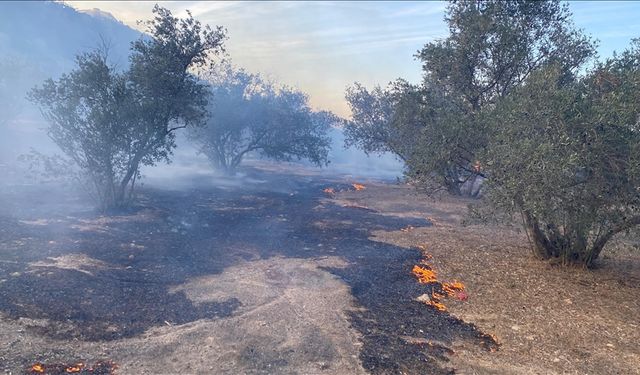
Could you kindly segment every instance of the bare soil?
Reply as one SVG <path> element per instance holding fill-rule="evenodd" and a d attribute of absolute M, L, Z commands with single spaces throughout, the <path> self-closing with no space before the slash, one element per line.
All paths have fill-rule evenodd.
<path fill-rule="evenodd" d="M 133 210 L 101 216 L 73 193 L 48 187 L 24 187 L 0 190 L 0 370 L 7 374 L 31 373 L 31 365 L 41 363 L 49 374 L 65 373 L 68 366 L 83 362 L 83 373 L 150 374 L 561 374 L 635 374 L 640 367 L 639 244 L 623 239 L 607 249 L 598 269 L 590 271 L 554 267 L 530 258 L 525 235 L 509 228 L 460 225 L 468 201 L 445 198 L 431 200 L 405 185 L 356 180 L 348 176 L 326 176 L 295 166 L 262 164 L 244 170 L 245 177 L 223 183 L 196 179 L 176 190 L 144 188 Z M 419 300 L 438 286 L 418 283 L 411 269 L 429 256 L 440 280 L 459 280 L 465 283 L 468 300 L 445 299 L 446 311 L 438 311 Z M 351 183 L 364 183 L 365 189 L 356 192 Z"/>
<path fill-rule="evenodd" d="M 433 258 L 431 262 L 442 280 L 461 280 L 466 285 L 467 301 L 448 299 L 445 303 L 450 313 L 488 333 L 495 335 L 500 345 L 498 352 L 489 352 L 462 342 L 452 344 L 451 364 L 459 374 L 640 374 L 640 241 L 633 237 L 619 238 L 608 245 L 595 270 L 559 267 L 534 259 L 525 234 L 512 228 L 479 225 L 461 226 L 469 200 L 441 196 L 435 199 L 419 195 L 411 187 L 369 184 L 365 191 L 340 193 L 338 198 L 345 204 L 357 204 L 394 216 L 428 217 L 434 225 L 399 231 L 374 230 L 372 240 L 408 248 L 420 247 Z"/>
<path fill-rule="evenodd" d="M 97 373 L 88 366 L 109 362 L 108 372 L 120 374 L 424 374 L 447 374 L 453 371 L 448 354 L 453 343 L 461 342 L 487 350 L 488 338 L 474 326 L 445 313 L 429 309 L 414 299 L 431 288 L 417 283 L 410 271 L 423 255 L 419 251 L 373 240 L 374 230 L 397 231 L 408 226 L 425 227 L 431 225 L 424 217 L 392 216 L 361 207 L 343 205 L 323 192 L 326 187 L 351 191 L 352 178 L 321 176 L 293 166 L 265 166 L 245 170 L 246 177 L 224 185 L 200 180 L 195 188 L 174 190 L 145 188 L 131 211 L 100 215 L 70 192 L 56 190 L 53 186 L 4 189 L 0 194 L 0 371 L 9 374 L 30 373 L 36 363 L 47 373 L 63 373 L 82 362 L 84 373 Z"/>

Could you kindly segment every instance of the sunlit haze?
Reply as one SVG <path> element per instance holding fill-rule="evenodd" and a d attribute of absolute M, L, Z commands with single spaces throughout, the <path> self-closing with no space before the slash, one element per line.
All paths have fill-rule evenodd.
<path fill-rule="evenodd" d="M 228 31 L 227 50 L 234 63 L 251 71 L 257 71 L 280 82 L 297 87 L 310 95 L 311 102 L 316 108 L 330 110 L 342 116 L 349 116 L 349 110 L 344 98 L 344 88 L 357 80 L 367 86 L 386 83 L 400 77 L 416 83 L 420 78 L 420 63 L 413 58 L 415 54 L 426 42 L 446 36 L 448 30 L 443 19 L 446 6 L 443 2 L 211 2 L 184 1 L 158 3 L 181 16 L 188 10 L 203 23 L 225 26 Z M 638 36 L 640 2 L 571 2 L 570 6 L 576 25 L 600 40 L 600 55 L 609 56 L 614 50 L 623 50 L 632 38 Z M 154 2 L 86 1 L 64 1 L 69 5 L 81 10 L 96 8 L 108 12 L 131 27 L 138 27 L 137 21 L 150 18 Z"/>

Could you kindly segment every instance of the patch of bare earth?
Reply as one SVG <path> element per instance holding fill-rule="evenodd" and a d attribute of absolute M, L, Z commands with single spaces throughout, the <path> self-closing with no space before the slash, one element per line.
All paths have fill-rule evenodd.
<path fill-rule="evenodd" d="M 409 186 L 368 184 L 364 191 L 338 193 L 335 198 L 341 203 L 366 207 L 387 215 L 430 218 L 434 225 L 430 227 L 407 228 L 401 231 L 376 231 L 373 239 L 398 246 L 409 247 L 427 246 L 425 252 L 434 257 L 430 262 L 437 271 L 439 280 L 460 280 L 466 285 L 467 301 L 461 301 L 451 298 L 444 301 L 449 313 L 479 327 L 482 331 L 496 336 L 501 345 L 497 352 L 489 352 L 481 348 L 460 343 L 452 347 L 451 364 L 460 374 L 640 374 L 640 254 L 637 242 L 619 239 L 608 245 L 597 269 L 587 270 L 558 267 L 533 259 L 525 233 L 505 227 L 461 225 L 469 201 L 447 197 L 435 199 L 419 195 Z"/>
<path fill-rule="evenodd" d="M 243 262 L 219 274 L 197 277 L 171 288 L 169 293 L 184 293 L 195 305 L 233 298 L 240 300 L 241 306 L 233 316 L 222 319 L 202 319 L 178 326 L 168 322 L 163 326 L 152 328 L 141 335 L 107 342 L 58 340 L 34 333 L 31 328 L 48 325 L 47 319 L 0 319 L 0 357 L 13 363 L 20 362 L 20 358 L 46 359 L 47 363 L 67 362 L 71 359 L 113 359 L 118 365 L 117 374 L 297 374 L 365 374 L 357 359 L 360 345 L 358 335 L 350 327 L 344 307 L 355 308 L 347 286 L 322 267 L 344 267 L 344 261 L 338 257 L 322 257 L 311 260 L 276 258 Z M 105 266 L 84 257 L 76 256 L 52 260 L 48 263 L 34 263 L 31 267 L 49 267 L 68 268 L 71 259 L 82 260 L 79 272 L 86 272 L 86 268 Z"/>

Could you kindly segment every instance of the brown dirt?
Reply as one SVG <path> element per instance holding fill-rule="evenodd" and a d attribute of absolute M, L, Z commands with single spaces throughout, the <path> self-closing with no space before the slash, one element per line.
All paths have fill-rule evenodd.
<path fill-rule="evenodd" d="M 373 240 L 408 248 L 424 245 L 441 280 L 459 279 L 467 285 L 468 301 L 446 299 L 445 303 L 450 313 L 496 336 L 502 346 L 496 353 L 460 343 L 453 345 L 452 365 L 460 374 L 640 374 L 640 244 L 629 239 L 618 239 L 608 245 L 596 269 L 590 270 L 554 266 L 533 258 L 525 234 L 511 228 L 491 226 L 463 226 L 460 221 L 465 217 L 468 200 L 445 197 L 434 199 L 419 195 L 409 186 L 368 184 L 365 191 L 338 193 L 337 198 L 341 203 L 363 206 L 388 215 L 430 218 L 434 225 L 429 227 L 409 228 L 403 231 L 377 231 L 373 233 Z"/>
<path fill-rule="evenodd" d="M 488 339 L 475 327 L 440 311 L 431 311 L 414 299 L 432 288 L 415 282 L 410 270 L 421 257 L 420 251 L 372 240 L 375 230 L 398 231 L 408 226 L 422 227 L 431 225 L 424 217 L 390 216 L 372 209 L 339 204 L 324 193 L 324 188 L 353 189 L 350 178 L 309 175 L 307 170 L 293 167 L 289 170 L 247 169 L 250 179 L 238 180 L 231 190 L 210 182 L 186 190 L 142 189 L 135 208 L 103 217 L 85 206 L 68 204 L 75 198 L 63 191 L 52 200 L 53 188 L 44 195 L 41 187 L 0 190 L 0 373 L 21 374 L 36 362 L 46 365 L 48 374 L 59 374 L 58 368 L 77 363 L 113 362 L 119 374 L 450 374 L 451 368 L 448 358 L 453 343 L 485 347 Z"/>
<path fill-rule="evenodd" d="M 639 251 L 632 241 L 619 241 L 607 250 L 598 270 L 560 269 L 530 258 L 525 235 L 504 227 L 461 226 L 468 201 L 443 198 L 435 200 L 417 194 L 411 187 L 312 174 L 309 170 L 270 165 L 246 171 L 252 179 L 227 189 L 210 185 L 190 190 L 143 190 L 139 206 L 131 212 L 100 217 L 67 193 L 53 199 L 39 190 L 0 191 L 0 372 L 11 374 L 24 373 L 35 361 L 49 365 L 114 361 L 118 374 L 214 373 L 219 374 L 448 374 L 454 371 L 464 374 L 612 374 L 637 374 L 640 367 Z M 468 301 L 444 300 L 449 312 L 437 311 L 416 299 L 434 291 L 434 285 L 418 284 L 410 270 L 427 254 L 441 281 L 459 280 L 467 284 Z M 495 335 L 502 344 L 495 353 L 486 333 Z M 351 183 L 365 183 L 366 189 L 354 192 Z M 322 193 L 331 186 L 336 193 Z"/>

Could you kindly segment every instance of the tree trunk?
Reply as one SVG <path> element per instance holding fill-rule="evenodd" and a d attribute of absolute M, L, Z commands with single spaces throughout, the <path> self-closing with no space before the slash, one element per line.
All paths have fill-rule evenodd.
<path fill-rule="evenodd" d="M 450 168 L 446 168 L 444 172 L 444 183 L 445 187 L 450 194 L 456 196 L 462 196 L 461 185 L 459 182 L 458 174 L 454 169 Z"/>
<path fill-rule="evenodd" d="M 522 211 L 524 225 L 531 243 L 533 252 L 540 260 L 549 260 L 553 255 L 553 250 L 551 245 L 536 219 L 527 211 Z"/>

